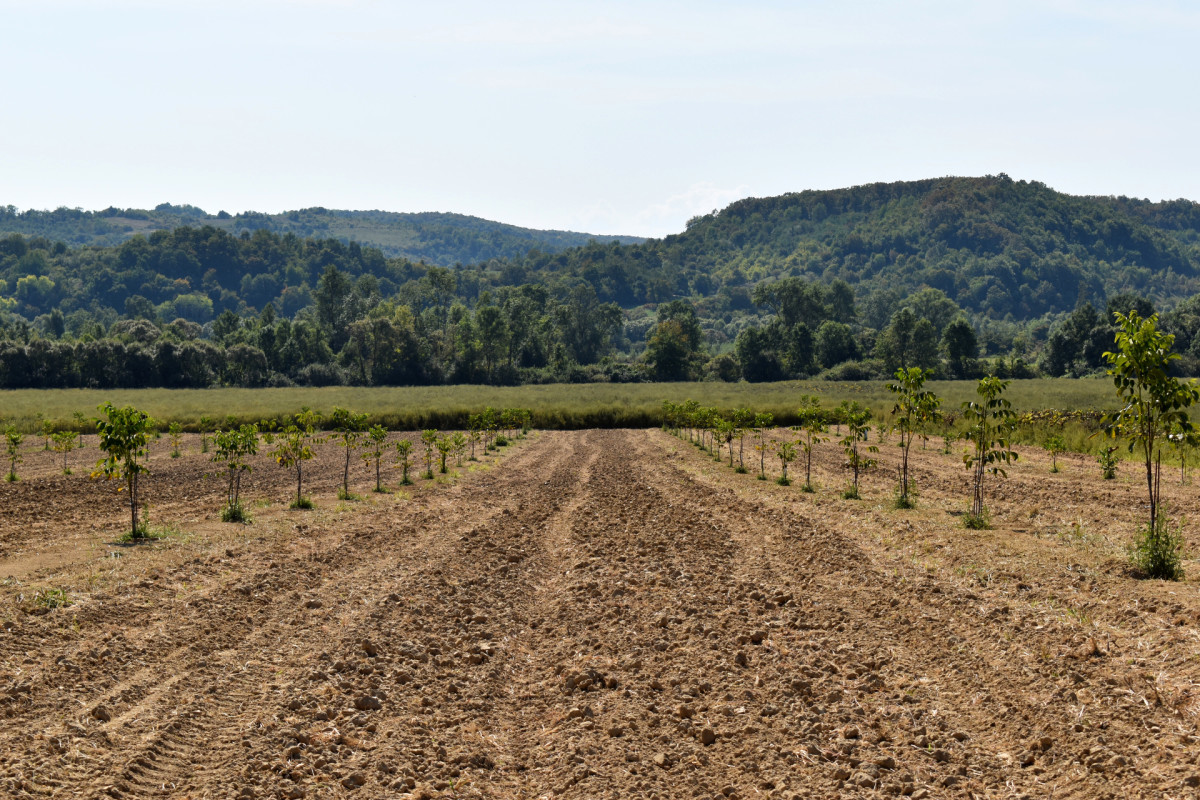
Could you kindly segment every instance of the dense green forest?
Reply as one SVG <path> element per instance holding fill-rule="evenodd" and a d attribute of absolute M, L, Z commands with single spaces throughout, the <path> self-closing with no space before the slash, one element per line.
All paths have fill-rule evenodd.
<path fill-rule="evenodd" d="M 98 212 L 61 208 L 52 211 L 30 210 L 19 212 L 13 206 L 0 206 L 0 236 L 15 233 L 63 242 L 71 246 L 120 244 L 134 236 L 183 227 L 209 226 L 237 235 L 263 230 L 278 233 L 291 233 L 303 238 L 331 238 L 380 250 L 385 256 L 405 258 L 441 266 L 473 263 L 494 258 L 523 257 L 532 247 L 548 253 L 586 244 L 590 241 L 628 243 L 643 241 L 636 236 L 601 236 L 577 232 L 528 229 L 464 215 L 447 213 L 401 213 L 378 211 L 354 211 L 310 208 L 275 214 L 254 212 L 209 214 L 196 206 L 164 203 L 151 210 L 109 208 Z"/>
<path fill-rule="evenodd" d="M 719 212 L 692 219 L 681 234 L 629 244 L 594 241 L 554 252 L 549 243 L 503 256 L 505 246 L 470 264 L 446 267 L 330 236 L 257 228 L 232 232 L 204 217 L 193 224 L 133 236 L 117 244 L 76 244 L 46 217 L 41 234 L 0 236 L 0 387 L 515 383 L 567 381 L 857 379 L 885 377 L 901 366 L 925 366 L 945 377 L 1086 375 L 1102 369 L 1102 353 L 1112 344 L 1112 310 L 1162 311 L 1163 325 L 1177 336 L 1181 372 L 1200 375 L 1200 206 L 1189 201 L 1151 202 L 1126 198 L 1075 197 L 1001 175 L 983 178 L 947 178 L 742 200 Z"/>

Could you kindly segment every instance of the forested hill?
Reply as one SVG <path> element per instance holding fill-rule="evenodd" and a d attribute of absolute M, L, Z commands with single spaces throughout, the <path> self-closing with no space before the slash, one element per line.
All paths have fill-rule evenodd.
<path fill-rule="evenodd" d="M 1003 175 L 983 178 L 944 178 L 739 200 L 718 213 L 692 219 L 683 233 L 631 247 L 588 247 L 555 255 L 536 254 L 522 262 L 533 274 L 545 269 L 574 271 L 602 288 L 602 296 L 627 306 L 685 296 L 738 295 L 738 288 L 789 275 L 827 283 L 840 279 L 851 285 L 860 299 L 879 292 L 904 295 L 924 286 L 939 289 L 965 309 L 991 317 L 1024 320 L 1073 309 L 1084 299 L 1101 305 L 1108 295 L 1134 291 L 1166 306 L 1200 289 L 1200 205 L 1185 199 L 1158 203 L 1121 197 L 1078 197 L 1059 193 L 1038 182 L 1014 181 Z"/>
<path fill-rule="evenodd" d="M 232 215 L 222 211 L 212 215 L 194 206 L 164 203 L 151 210 L 110 208 L 97 212 L 63 208 L 52 211 L 28 210 L 20 213 L 13 206 L 0 206 L 0 235 L 15 233 L 63 242 L 70 246 L 120 244 L 135 235 L 185 226 L 210 226 L 235 234 L 265 230 L 277 233 L 290 233 L 303 238 L 330 238 L 376 248 L 386 255 L 442 266 L 524 256 L 531 249 L 552 253 L 591 242 L 640 243 L 641 237 L 596 235 L 566 231 L 528 229 L 461 214 L 431 212 L 419 213 L 332 210 L 318 207 L 275 214 L 248 212 Z"/>
<path fill-rule="evenodd" d="M 1160 203 L 1113 197 L 1075 197 L 1001 175 L 873 185 L 741 201 L 691 221 L 680 234 L 628 244 L 593 241 L 554 252 L 553 243 L 516 238 L 513 228 L 447 215 L 411 215 L 429 226 L 397 257 L 342 234 L 401 216 L 314 210 L 267 218 L 257 230 L 186 207 L 159 207 L 159 223 L 173 214 L 189 224 L 130 237 L 114 245 L 71 246 L 47 220 L 76 214 L 84 240 L 132 212 L 8 214 L 8 219 L 47 227 L 0 236 L 0 388 L 69 386 L 495 383 L 714 379 L 764 381 L 818 375 L 831 379 L 886 379 L 900 367 L 919 366 L 941 376 L 1087 375 L 1104 370 L 1103 352 L 1113 346 L 1113 311 L 1163 312 L 1161 327 L 1175 335 L 1179 372 L 1200 376 L 1200 205 L 1183 200 Z M 437 266 L 432 254 L 452 252 L 455 265 Z"/>

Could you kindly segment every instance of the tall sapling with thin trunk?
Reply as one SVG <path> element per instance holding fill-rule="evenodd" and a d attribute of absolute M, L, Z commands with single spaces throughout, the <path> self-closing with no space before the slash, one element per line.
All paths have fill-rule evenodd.
<path fill-rule="evenodd" d="M 249 458 L 258 453 L 259 433 L 257 425 L 241 425 L 240 427 L 216 432 L 214 440 L 216 450 L 211 459 L 215 463 L 224 463 L 227 471 L 227 492 L 226 503 L 221 513 L 221 521 L 241 523 L 248 522 L 249 518 L 243 505 L 240 501 L 240 486 L 244 474 L 253 471 Z"/>
<path fill-rule="evenodd" d="M 1200 390 L 1170 375 L 1170 364 L 1181 357 L 1172 351 L 1175 336 L 1158 332 L 1156 314 L 1144 319 L 1132 310 L 1127 317 L 1117 311 L 1114 315 L 1120 328 L 1116 335 L 1117 351 L 1103 353 L 1123 405 L 1120 410 L 1105 417 L 1105 427 L 1111 435 L 1128 438 L 1128 449 L 1144 463 L 1149 503 L 1147 524 L 1135 545 L 1134 562 L 1150 577 L 1176 580 L 1182 577 L 1182 532 L 1173 530 L 1162 507 L 1160 491 L 1162 447 L 1166 436 L 1173 428 L 1186 436 L 1194 430 L 1187 410 L 1200 399 Z"/>
<path fill-rule="evenodd" d="M 376 481 L 374 492 L 379 493 L 385 493 L 381 483 L 380 463 L 385 449 L 388 435 L 387 429 L 379 425 L 373 425 L 367 432 L 367 440 L 362 458 L 369 463 L 373 462 L 375 467 Z"/>
<path fill-rule="evenodd" d="M 137 522 L 140 503 L 139 488 L 139 477 L 149 472 L 146 466 L 147 447 L 152 431 L 152 420 L 148 415 L 132 407 L 115 408 L 111 403 L 106 403 L 99 408 L 104 416 L 96 421 L 100 449 L 107 455 L 97 463 L 94 476 L 108 479 L 123 478 L 129 501 L 131 518 L 130 537 L 134 539 L 143 539 L 148 532 Z"/>
<path fill-rule="evenodd" d="M 828 430 L 819 401 L 816 397 L 804 395 L 800 399 L 801 404 L 797 412 L 799 423 L 797 427 L 801 434 L 799 444 L 805 457 L 805 482 L 801 488 L 802 492 L 811 493 L 815 491 L 811 478 L 812 456 L 816 445 L 826 440 L 825 434 Z"/>
<path fill-rule="evenodd" d="M 895 429 L 899 432 L 901 453 L 900 478 L 896 503 L 897 508 L 912 508 L 909 456 L 914 439 L 924 430 L 925 423 L 935 416 L 939 401 L 935 394 L 923 388 L 928 374 L 919 367 L 899 368 L 895 374 L 896 382 L 888 384 L 888 388 L 897 398 L 892 411 Z"/>
<path fill-rule="evenodd" d="M 67 475 L 73 474 L 68 463 L 68 455 L 76 448 L 79 435 L 77 431 L 71 430 L 56 431 L 52 437 L 54 451 L 63 455 L 63 461 L 62 474 Z"/>
<path fill-rule="evenodd" d="M 338 494 L 339 499 L 346 500 L 357 500 L 357 496 L 350 493 L 348 484 L 351 459 L 355 451 L 360 445 L 364 435 L 368 415 L 364 413 L 356 413 L 340 407 L 335 407 L 329 419 L 329 423 L 334 432 L 334 437 L 345 450 L 343 485 Z"/>
<path fill-rule="evenodd" d="M 274 449 L 272 453 L 278 465 L 282 468 L 295 470 L 297 480 L 295 501 L 290 506 L 294 509 L 309 509 L 313 507 L 312 501 L 303 495 L 302 488 L 303 464 L 315 456 L 311 445 L 318 441 L 314 435 L 315 429 L 320 419 L 320 415 L 306 407 L 276 436 Z"/>
<path fill-rule="evenodd" d="M 424 448 L 425 470 L 422 474 L 422 477 L 428 480 L 433 480 L 433 454 L 436 447 L 439 436 L 437 430 L 429 429 L 421 431 L 421 442 Z"/>
<path fill-rule="evenodd" d="M 765 456 L 768 446 L 766 439 L 767 431 L 773 426 L 774 422 L 773 414 L 769 412 L 765 412 L 756 414 L 753 422 L 754 428 L 754 432 L 757 438 L 756 448 L 760 454 L 760 472 L 758 476 L 758 480 L 766 480 L 765 465 Z"/>
<path fill-rule="evenodd" d="M 1018 455 L 1009 448 L 1009 439 L 1015 427 L 1015 413 L 1011 407 L 1011 402 L 1001 396 L 1009 383 L 991 375 L 980 380 L 976 390 L 980 400 L 964 402 L 962 406 L 964 419 L 970 424 L 966 437 L 974 448 L 964 453 L 964 465 L 971 470 L 973 495 L 971 511 L 964 520 L 967 528 L 981 529 L 988 527 L 988 518 L 984 502 L 984 478 L 987 473 L 1006 477 L 1006 472 L 1002 465 L 1017 461 Z"/>
<path fill-rule="evenodd" d="M 796 451 L 795 444 L 790 441 L 779 442 L 775 447 L 776 455 L 780 459 L 781 465 L 781 473 L 776 482 L 782 486 L 787 486 L 791 483 L 787 473 L 788 464 L 796 459 Z"/>
<path fill-rule="evenodd" d="M 23 457 L 20 450 L 24 437 L 14 426 L 8 425 L 5 430 L 6 457 L 10 463 L 10 468 L 6 476 L 6 482 L 17 482 L 18 478 L 16 472 L 16 465 L 22 461 Z"/>
<path fill-rule="evenodd" d="M 412 481 L 409 476 L 409 472 L 412 465 L 411 458 L 411 453 L 413 446 L 413 442 L 405 437 L 396 442 L 396 462 L 395 466 L 402 469 L 402 478 L 401 485 L 411 485 Z"/>
<path fill-rule="evenodd" d="M 860 499 L 859 480 L 861 472 L 876 466 L 876 460 L 863 454 L 878 452 L 878 447 L 867 443 L 871 428 L 868 424 L 871 418 L 871 411 L 863 407 L 856 401 L 842 403 L 839 409 L 840 417 L 846 428 L 846 432 L 841 441 L 848 465 L 852 472 L 852 483 L 842 494 L 843 499 Z"/>

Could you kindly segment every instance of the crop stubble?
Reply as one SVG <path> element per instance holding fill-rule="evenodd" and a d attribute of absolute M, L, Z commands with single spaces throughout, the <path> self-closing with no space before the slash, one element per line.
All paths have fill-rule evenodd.
<path fill-rule="evenodd" d="M 1200 782 L 1195 731 L 1197 656 L 1195 586 L 1132 582 L 1109 547 L 1086 537 L 1099 521 L 1135 514 L 1137 481 L 1089 489 L 1078 463 L 1052 480 L 1035 460 L 995 494 L 1004 530 L 968 534 L 946 512 L 965 503 L 964 472 L 953 457 L 916 452 L 922 508 L 906 513 L 869 500 L 889 491 L 889 472 L 868 476 L 863 503 L 840 502 L 829 489 L 812 498 L 732 472 L 660 431 L 540 433 L 491 466 L 445 485 L 419 481 L 410 495 L 336 506 L 337 453 L 328 449 L 312 472 L 320 510 L 310 514 L 265 507 L 252 528 L 236 529 L 205 519 L 221 492 L 200 455 L 157 460 L 156 515 L 194 520 L 185 539 L 121 551 L 106 545 L 123 519 L 112 490 L 73 479 L 70 494 L 32 457 L 28 481 L 3 490 L 0 576 L 19 566 L 24 577 L 4 588 L 0 645 L 0 787 L 8 796 L 117 797 L 457 797 L 952 796 L 1015 797 L 1190 796 Z M 27 596 L 37 582 L 68 587 L 76 605 L 39 614 Z M 261 469 L 250 495 L 286 498 L 289 479 Z M 1045 534 L 1074 512 L 1072 505 L 1094 509 L 1075 539 Z M 825 444 L 815 476 L 829 487 L 839 480 L 833 445 Z M 48 520 L 34 529 L 39 496 Z M 357 486 L 370 486 L 366 468 L 358 466 Z"/>

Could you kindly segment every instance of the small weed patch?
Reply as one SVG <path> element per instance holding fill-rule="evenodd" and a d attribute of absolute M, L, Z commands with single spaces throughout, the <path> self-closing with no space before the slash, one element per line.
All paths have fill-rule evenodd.
<path fill-rule="evenodd" d="M 58 588 L 45 588 L 36 591 L 31 601 L 34 607 L 50 610 L 72 606 L 73 602 L 65 590 Z"/>

